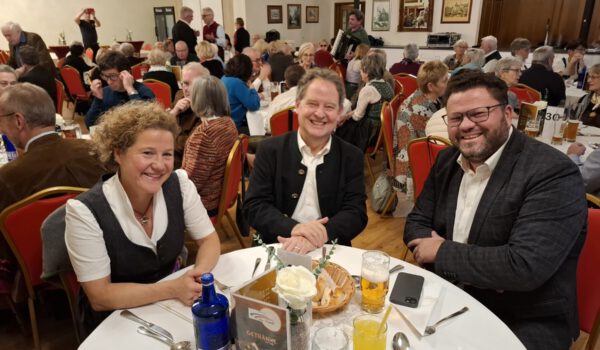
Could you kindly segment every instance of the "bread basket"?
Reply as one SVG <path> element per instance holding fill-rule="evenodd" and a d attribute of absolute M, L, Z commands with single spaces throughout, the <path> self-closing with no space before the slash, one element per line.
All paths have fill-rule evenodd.
<path fill-rule="evenodd" d="M 345 295 L 346 296 L 335 304 L 331 303 L 326 306 L 313 306 L 312 309 L 313 313 L 322 314 L 331 312 L 339 309 L 348 304 L 354 295 L 355 291 L 355 282 L 352 276 L 348 272 L 348 271 L 339 265 L 332 262 L 328 262 L 325 269 L 339 288 L 340 286 Z M 312 268 L 314 269 L 318 266 L 318 261 L 314 260 L 312 262 Z"/>

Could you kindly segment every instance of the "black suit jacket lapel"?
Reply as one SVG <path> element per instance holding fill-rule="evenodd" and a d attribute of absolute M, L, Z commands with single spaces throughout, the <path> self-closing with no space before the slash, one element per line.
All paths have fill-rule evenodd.
<path fill-rule="evenodd" d="M 489 215 L 495 200 L 497 200 L 501 190 L 512 175 L 512 170 L 516 162 L 519 158 L 525 140 L 524 135 L 515 129 L 513 129 L 512 135 L 503 152 L 492 174 L 481 198 L 474 217 L 468 239 L 468 243 L 472 244 L 477 242 L 482 230 L 484 221 Z"/>
<path fill-rule="evenodd" d="M 334 137 L 332 139 L 330 150 L 324 157 L 324 162 L 316 167 L 316 177 L 320 211 L 323 217 L 333 215 L 336 207 L 335 204 L 335 197 L 338 191 L 336 189 L 343 184 L 338 183 L 341 178 L 339 174 L 342 169 L 341 165 L 339 140 Z"/>
<path fill-rule="evenodd" d="M 453 240 L 453 232 L 456 212 L 458 195 L 460 186 L 464 172 L 455 160 L 459 157 L 455 157 L 453 159 L 453 166 L 457 170 L 452 172 L 452 177 L 451 177 L 446 200 L 446 220 L 447 224 L 446 228 L 447 232 L 446 235 L 446 239 Z M 461 156 L 458 151 L 458 156 Z"/>

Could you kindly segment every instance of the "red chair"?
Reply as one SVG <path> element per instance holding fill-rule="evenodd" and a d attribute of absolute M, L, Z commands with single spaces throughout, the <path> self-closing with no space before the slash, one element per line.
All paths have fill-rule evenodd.
<path fill-rule="evenodd" d="M 93 49 L 89 48 L 87 50 L 86 48 L 85 54 L 87 58 L 91 61 L 94 61 L 94 56 L 93 58 L 94 54 Z"/>
<path fill-rule="evenodd" d="M 577 270 L 577 297 L 580 329 L 590 334 L 584 349 L 589 350 L 596 349 L 600 342 L 600 279 L 597 272 L 600 265 L 600 209 L 588 209 L 588 228 L 586 240 L 580 255 Z"/>
<path fill-rule="evenodd" d="M 417 80 L 415 76 L 410 74 L 402 73 L 398 73 L 394 75 L 393 74 L 394 79 L 399 82 L 403 87 L 403 92 L 402 92 L 405 96 L 409 96 L 417 90 L 418 88 Z"/>
<path fill-rule="evenodd" d="M 405 96 L 404 94 L 401 94 L 394 96 L 394 98 L 390 101 L 392 116 L 395 119 L 401 106 L 403 101 L 405 100 Z"/>
<path fill-rule="evenodd" d="M 384 145 L 384 149 L 389 167 L 393 170 L 395 162 L 394 159 L 395 159 L 393 149 L 393 137 L 395 116 L 392 116 L 392 113 L 381 113 L 381 134 L 383 138 Z M 393 205 L 396 200 L 396 195 L 390 197 L 384 208 L 381 213 L 381 216 L 383 216 L 390 211 L 391 206 Z"/>
<path fill-rule="evenodd" d="M 403 86 L 398 80 L 394 79 L 395 84 L 394 85 L 394 95 L 397 96 L 403 93 L 404 88 L 403 87 Z"/>
<path fill-rule="evenodd" d="M 371 158 L 376 156 L 377 152 L 384 148 L 384 144 L 383 127 L 380 128 L 375 146 L 368 147 L 365 153 L 365 161 L 372 181 L 375 183 L 375 180 L 371 165 Z M 382 106 L 380 118 L 383 126 L 383 122 L 384 118 L 393 119 L 391 106 L 389 102 L 384 102 Z M 387 116 L 384 115 L 387 114 Z"/>
<path fill-rule="evenodd" d="M 315 64 L 321 68 L 326 68 L 334 64 L 334 60 L 333 57 L 330 52 L 329 52 L 325 50 L 317 50 L 315 53 L 314 61 L 315 59 Z"/>
<path fill-rule="evenodd" d="M 150 51 L 153 49 L 153 45 L 150 43 L 144 43 L 141 49 L 141 50 Z"/>
<path fill-rule="evenodd" d="M 150 67 L 147 63 L 139 63 L 137 64 L 132 66 L 131 69 L 131 74 L 135 80 L 138 80 L 143 78 L 144 73 L 148 71 Z"/>
<path fill-rule="evenodd" d="M 80 74 L 78 70 L 68 65 L 66 65 L 60 68 L 60 73 L 67 88 L 71 99 L 74 103 L 74 115 L 77 105 L 77 101 L 89 101 L 91 97 L 91 93 L 85 90 Z"/>
<path fill-rule="evenodd" d="M 522 102 L 532 103 L 541 100 L 541 96 L 540 92 L 524 84 L 517 84 L 509 88 L 509 90 L 516 94 L 519 104 Z"/>
<path fill-rule="evenodd" d="M 243 249 L 247 247 L 238 228 L 229 211 L 236 203 L 237 201 L 243 169 L 243 161 L 242 157 L 244 144 L 247 142 L 238 138 L 235 142 L 229 154 L 226 167 L 217 215 L 211 218 L 212 224 L 221 229 L 228 235 L 229 235 L 222 222 L 222 218 L 225 216 L 233 230 L 235 235 Z M 248 137 L 244 135 L 240 138 Z"/>
<path fill-rule="evenodd" d="M 299 129 L 298 118 L 298 114 L 294 111 L 295 107 L 289 107 L 291 108 L 284 109 L 273 114 L 270 119 L 271 136 L 276 136 L 284 134 L 291 131 L 295 131 Z"/>
<path fill-rule="evenodd" d="M 430 136 L 416 139 L 410 141 L 407 147 L 407 151 L 413 180 L 414 194 L 415 199 L 418 197 L 423 188 L 425 181 L 429 174 L 431 168 L 435 162 L 435 160 L 440 151 L 451 145 L 450 141 L 441 137 L 435 136 Z"/>
<path fill-rule="evenodd" d="M 8 52 L 3 50 L 0 50 L 0 64 L 7 64 L 10 58 L 10 56 Z"/>
<path fill-rule="evenodd" d="M 28 306 L 35 349 L 40 349 L 39 336 L 35 308 L 36 290 L 48 284 L 41 279 L 42 267 L 42 244 L 40 230 L 42 224 L 46 217 L 68 200 L 87 189 L 74 187 L 52 187 L 36 193 L 4 209 L 0 214 L 0 230 L 17 260 L 28 294 Z"/>
<path fill-rule="evenodd" d="M 56 99 L 56 113 L 62 115 L 64 99 L 65 95 L 65 88 L 63 84 L 60 80 L 56 79 L 55 78 L 56 90 L 57 94 Z"/>
<path fill-rule="evenodd" d="M 151 79 L 147 79 L 143 81 L 144 85 L 148 87 L 154 94 L 157 102 L 165 109 L 170 108 L 172 103 L 171 96 L 171 89 L 169 85 L 163 82 L 157 80 Z"/>
<path fill-rule="evenodd" d="M 335 71 L 342 80 L 342 82 L 345 82 L 346 73 L 346 69 L 342 64 L 338 62 L 339 63 L 334 63 L 328 67 L 330 69 L 334 71 Z"/>

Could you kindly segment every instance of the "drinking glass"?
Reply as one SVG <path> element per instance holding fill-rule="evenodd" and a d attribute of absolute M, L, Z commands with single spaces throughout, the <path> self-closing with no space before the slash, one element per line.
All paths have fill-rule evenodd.
<path fill-rule="evenodd" d="M 274 99 L 280 92 L 280 83 L 278 82 L 271 82 L 271 86 L 270 91 L 271 95 L 271 99 Z"/>
<path fill-rule="evenodd" d="M 579 117 L 575 111 L 575 110 L 570 109 L 568 115 L 567 124 L 564 133 L 564 139 L 569 142 L 575 142 L 576 140 L 578 128 L 580 124 L 580 121 L 578 117 Z"/>
<path fill-rule="evenodd" d="M 361 280 L 362 298 L 361 308 L 369 313 L 378 313 L 382 311 L 384 307 L 385 301 L 389 286 L 389 264 L 390 258 L 386 253 L 379 251 L 368 251 L 362 254 Z"/>
<path fill-rule="evenodd" d="M 348 349 L 348 339 L 345 333 L 341 330 L 335 327 L 325 327 L 317 330 L 314 335 L 312 343 L 312 350 L 344 350 Z"/>
<path fill-rule="evenodd" d="M 368 314 L 363 314 L 355 318 L 353 322 L 353 336 L 354 350 L 386 350 L 387 324 L 384 324 L 381 333 L 378 333 L 381 320 L 381 318 L 377 316 Z"/>

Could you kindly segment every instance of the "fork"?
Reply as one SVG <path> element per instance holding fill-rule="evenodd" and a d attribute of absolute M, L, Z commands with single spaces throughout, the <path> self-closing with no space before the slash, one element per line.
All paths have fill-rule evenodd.
<path fill-rule="evenodd" d="M 434 324 L 430 326 L 427 326 L 425 330 L 425 335 L 430 335 L 435 333 L 436 331 L 436 327 L 443 322 L 462 314 L 469 310 L 470 309 L 466 306 L 461 309 L 439 320 Z"/>

